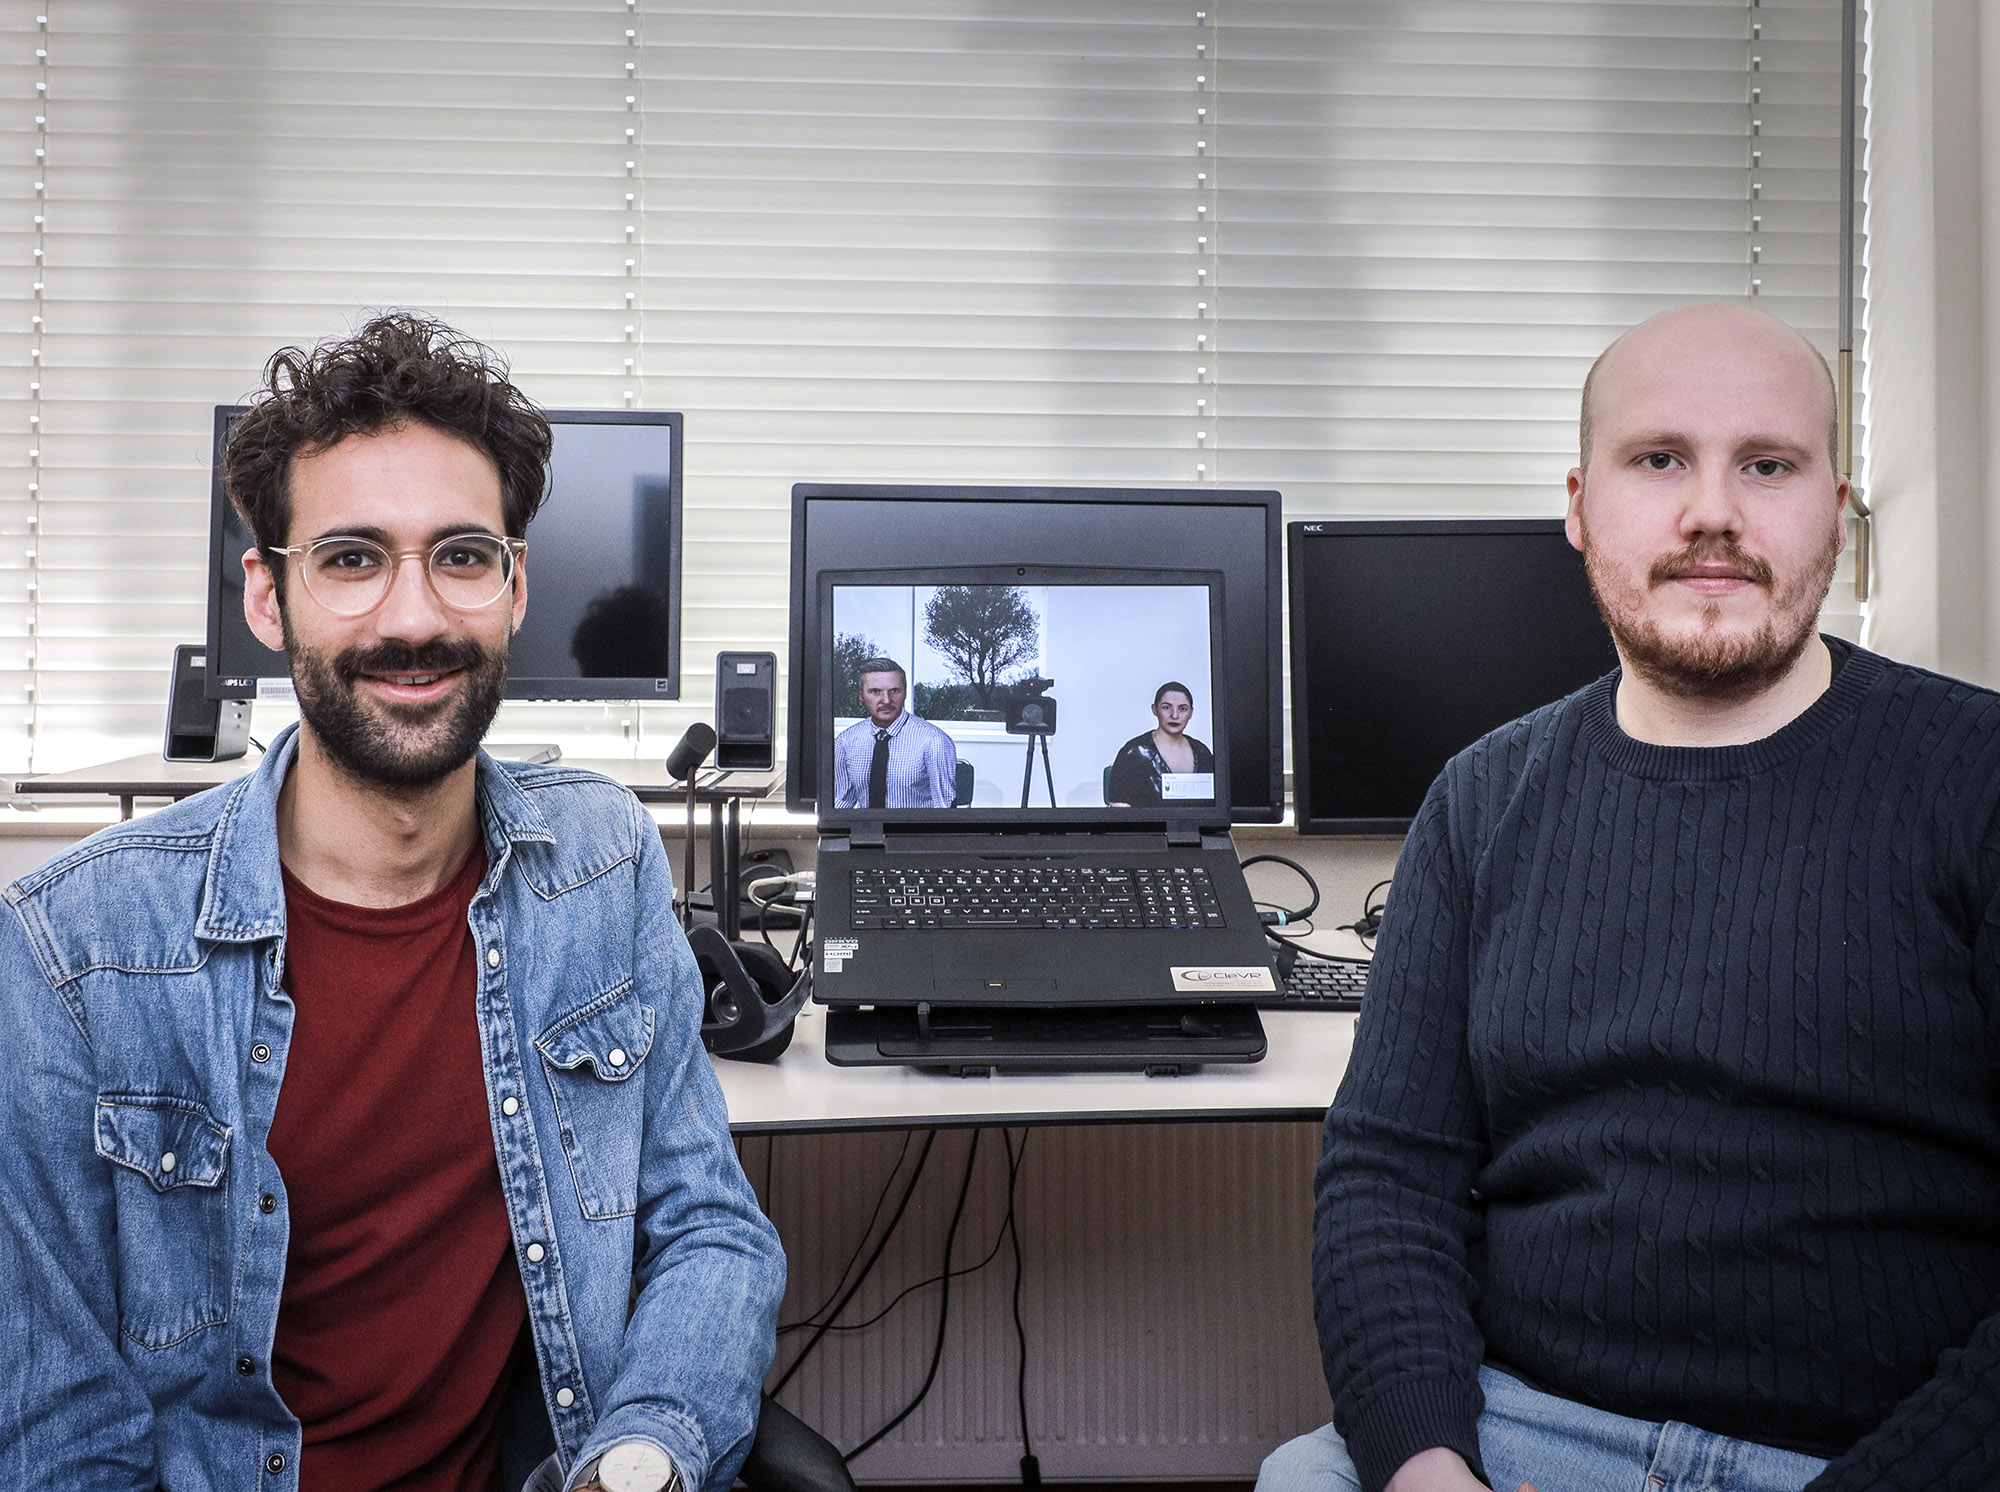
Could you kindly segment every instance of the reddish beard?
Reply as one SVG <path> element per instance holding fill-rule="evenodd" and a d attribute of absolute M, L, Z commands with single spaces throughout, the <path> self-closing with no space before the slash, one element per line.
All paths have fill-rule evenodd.
<path fill-rule="evenodd" d="M 1769 561 L 1751 554 L 1727 536 L 1703 535 L 1673 554 L 1660 557 L 1648 569 L 1645 584 L 1647 594 L 1702 565 L 1725 564 L 1770 596 L 1772 603 L 1762 624 L 1751 632 L 1725 630 L 1721 602 L 1705 602 L 1696 631 L 1671 630 L 1644 614 L 1645 596 L 1618 574 L 1590 544 L 1588 525 L 1579 517 L 1586 567 L 1596 602 L 1624 661 L 1647 685 L 1678 698 L 1731 699 L 1751 697 L 1770 686 L 1792 667 L 1817 632 L 1818 609 L 1828 593 L 1840 547 L 1838 527 L 1831 530 L 1824 548 L 1789 581 L 1779 581 Z"/>

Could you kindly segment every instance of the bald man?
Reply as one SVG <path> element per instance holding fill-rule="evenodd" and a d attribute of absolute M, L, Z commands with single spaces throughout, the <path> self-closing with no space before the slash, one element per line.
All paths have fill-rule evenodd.
<path fill-rule="evenodd" d="M 1815 350 L 1784 324 L 1739 306 L 1703 305 L 1658 315 L 1615 341 L 1585 382 L 1579 466 L 1568 474 L 1568 536 L 1581 551 L 1622 665 L 1605 679 L 1484 738 L 1445 767 L 1413 825 L 1400 859 L 1350 1066 L 1327 1119 L 1315 1214 L 1314 1298 L 1335 1423 L 1268 1458 L 1259 1492 L 1462 1492 L 1485 1485 L 1553 1492 L 2000 1488 L 2000 695 L 1888 661 L 1816 631 L 1842 537 L 1847 485 L 1834 469 L 1832 380 Z"/>

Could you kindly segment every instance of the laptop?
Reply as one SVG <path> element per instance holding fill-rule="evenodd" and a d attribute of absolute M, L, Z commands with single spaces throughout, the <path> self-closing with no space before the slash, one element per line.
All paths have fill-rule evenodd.
<path fill-rule="evenodd" d="M 1230 837 L 1221 572 L 1140 568 L 1006 566 L 821 572 L 818 600 L 830 651 L 820 670 L 819 845 L 814 997 L 830 1007 L 828 1057 L 838 1063 L 891 1062 L 961 1071 L 1026 1066 L 1183 1070 L 1206 1061 L 1257 1061 L 1265 1042 L 1250 1002 L 1276 990 L 1272 958 Z"/>

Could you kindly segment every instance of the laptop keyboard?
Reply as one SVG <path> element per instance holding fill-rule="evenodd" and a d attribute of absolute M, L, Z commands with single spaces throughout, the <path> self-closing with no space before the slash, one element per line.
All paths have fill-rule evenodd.
<path fill-rule="evenodd" d="M 1030 865 L 854 870 L 850 885 L 850 923 L 856 929 L 994 929 L 1087 930 L 1118 929 L 1200 930 L 1226 927 L 1219 899 L 1205 867 L 1083 867 L 1034 864 Z"/>

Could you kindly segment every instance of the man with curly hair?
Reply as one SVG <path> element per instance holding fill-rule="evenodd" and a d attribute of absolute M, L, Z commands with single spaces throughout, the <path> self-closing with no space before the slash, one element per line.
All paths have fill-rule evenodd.
<path fill-rule="evenodd" d="M 728 1487 L 753 1435 L 783 1279 L 782 1254 L 732 1151 L 722 1098 L 698 1037 L 703 986 L 672 916 L 667 865 L 654 823 L 625 790 L 580 770 L 499 763 L 480 752 L 527 600 L 526 529 L 544 493 L 548 426 L 488 350 L 428 318 L 391 313 L 344 340 L 271 358 L 264 395 L 231 433 L 224 478 L 257 543 L 243 558 L 250 628 L 289 656 L 301 713 L 250 776 L 89 840 L 9 888 L 0 942 L 0 1482 L 99 1489 L 605 1488 L 617 1492 Z"/>

